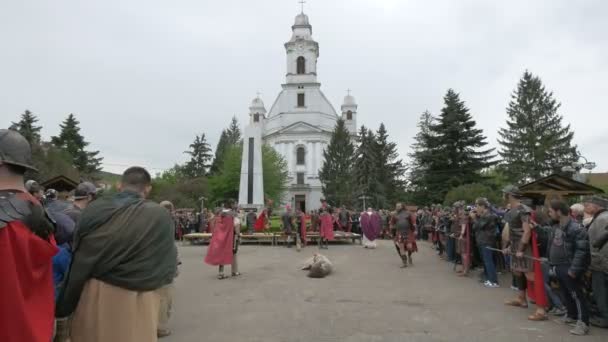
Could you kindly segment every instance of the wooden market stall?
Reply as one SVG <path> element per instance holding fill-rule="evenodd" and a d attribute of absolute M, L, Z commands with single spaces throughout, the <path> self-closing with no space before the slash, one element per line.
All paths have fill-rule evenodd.
<path fill-rule="evenodd" d="M 554 199 L 558 199 L 581 196 L 585 196 L 604 193 L 603 190 L 562 175 L 557 174 L 553 174 L 546 177 L 541 178 L 530 183 L 520 186 L 519 189 L 524 197 L 532 199 L 537 203 L 545 203 L 545 204 Z"/>

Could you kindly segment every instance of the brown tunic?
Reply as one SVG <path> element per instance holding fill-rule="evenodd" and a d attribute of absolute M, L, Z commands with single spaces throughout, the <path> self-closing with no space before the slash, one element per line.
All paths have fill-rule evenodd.
<path fill-rule="evenodd" d="M 531 212 L 531 208 L 521 204 L 515 208 L 512 208 L 509 212 L 505 214 L 505 220 L 509 225 L 509 236 L 511 247 L 511 271 L 528 273 L 533 271 L 533 263 L 531 259 L 523 257 L 518 258 L 514 255 L 520 250 L 521 242 L 524 232 L 523 226 L 524 222 L 529 222 Z M 523 250 L 524 255 L 531 257 L 532 253 L 531 243 L 529 241 Z"/>

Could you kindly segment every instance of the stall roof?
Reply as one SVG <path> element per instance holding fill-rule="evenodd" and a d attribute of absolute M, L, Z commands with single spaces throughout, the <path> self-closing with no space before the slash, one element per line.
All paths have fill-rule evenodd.
<path fill-rule="evenodd" d="M 559 194 L 567 196 L 578 196 L 596 194 L 605 192 L 603 190 L 595 187 L 558 174 L 552 174 L 552 175 L 539 179 L 519 187 L 520 191 L 526 196 L 540 195 L 555 194 Z"/>
<path fill-rule="evenodd" d="M 57 176 L 44 181 L 40 185 L 47 189 L 51 188 L 56 190 L 60 192 L 69 192 L 73 190 L 78 186 L 78 182 L 68 177 L 63 175 Z"/>

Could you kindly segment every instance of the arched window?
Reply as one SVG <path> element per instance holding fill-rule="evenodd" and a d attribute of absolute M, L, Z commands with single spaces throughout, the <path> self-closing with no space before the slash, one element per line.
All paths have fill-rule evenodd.
<path fill-rule="evenodd" d="M 297 165 L 304 165 L 305 163 L 305 151 L 304 147 L 299 147 L 298 146 L 296 155 L 297 154 L 296 158 L 297 162 Z"/>
<path fill-rule="evenodd" d="M 301 56 L 297 58 L 297 74 L 305 74 L 306 72 L 305 62 L 305 58 Z"/>
<path fill-rule="evenodd" d="M 254 116 L 254 122 L 257 122 L 255 123 L 259 122 L 260 113 L 259 115 L 259 113 L 255 113 Z"/>
<path fill-rule="evenodd" d="M 353 115 L 352 111 L 348 110 L 346 114 L 347 114 L 347 120 L 352 120 Z"/>

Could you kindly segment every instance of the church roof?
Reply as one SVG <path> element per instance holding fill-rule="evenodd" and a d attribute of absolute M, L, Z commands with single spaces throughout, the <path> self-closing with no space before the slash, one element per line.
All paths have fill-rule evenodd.
<path fill-rule="evenodd" d="M 294 26 L 310 26 L 309 19 L 307 15 L 303 13 L 299 13 L 295 18 L 295 21 Z"/>
<path fill-rule="evenodd" d="M 348 95 L 344 97 L 344 100 L 343 105 L 350 106 L 356 106 L 356 102 L 354 97 L 352 95 Z"/>

